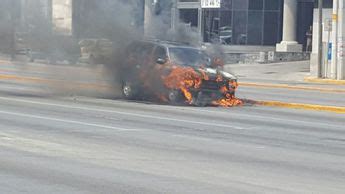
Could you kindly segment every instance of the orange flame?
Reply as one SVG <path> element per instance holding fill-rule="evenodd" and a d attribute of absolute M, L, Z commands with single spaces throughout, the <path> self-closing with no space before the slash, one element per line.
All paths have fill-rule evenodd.
<path fill-rule="evenodd" d="M 235 81 L 231 81 L 229 85 L 229 90 L 227 86 L 222 87 L 220 91 L 224 94 L 225 97 L 219 100 L 215 101 L 212 102 L 212 104 L 216 106 L 229 107 L 238 106 L 243 105 L 243 101 L 235 97 L 235 95 L 231 93 L 233 93 L 234 93 L 238 86 L 238 83 Z M 232 89 L 232 92 L 231 91 Z"/>
<path fill-rule="evenodd" d="M 204 71 L 200 71 L 201 75 L 196 72 L 193 68 L 189 67 L 175 67 L 168 76 L 164 77 L 163 78 L 164 83 L 167 88 L 172 89 L 176 89 L 181 91 L 185 98 L 187 103 L 192 104 L 193 96 L 189 89 L 197 89 L 201 87 L 202 82 L 210 79 Z M 212 102 L 211 104 L 216 106 L 229 107 L 241 105 L 244 103 L 241 100 L 236 98 L 233 94 L 237 88 L 239 84 L 235 81 L 229 82 L 229 86 L 224 86 L 219 90 L 224 96 L 224 98 Z M 223 77 L 219 74 L 216 79 L 217 82 L 223 82 Z"/>
<path fill-rule="evenodd" d="M 212 104 L 216 106 L 229 107 L 238 106 L 243 105 L 243 101 L 237 98 L 233 95 L 226 95 L 226 98 L 221 99 L 216 101 L 213 101 Z"/>
<path fill-rule="evenodd" d="M 191 104 L 193 99 L 193 95 L 192 94 L 189 90 L 191 88 L 200 88 L 202 81 L 202 79 L 199 74 L 197 74 L 193 68 L 187 67 L 178 67 L 173 69 L 171 73 L 167 76 L 163 78 L 165 86 L 170 89 L 177 89 L 181 90 L 187 102 L 187 103 Z"/>

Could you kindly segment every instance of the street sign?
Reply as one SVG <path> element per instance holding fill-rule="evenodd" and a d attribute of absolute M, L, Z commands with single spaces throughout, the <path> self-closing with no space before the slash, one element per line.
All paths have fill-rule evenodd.
<path fill-rule="evenodd" d="M 201 8 L 221 8 L 221 0 L 201 0 Z"/>
<path fill-rule="evenodd" d="M 332 19 L 329 18 L 325 20 L 324 29 L 324 31 L 329 32 L 333 31 L 332 30 Z"/>
<path fill-rule="evenodd" d="M 332 60 L 332 43 L 328 43 L 328 49 L 327 58 L 328 60 Z"/>

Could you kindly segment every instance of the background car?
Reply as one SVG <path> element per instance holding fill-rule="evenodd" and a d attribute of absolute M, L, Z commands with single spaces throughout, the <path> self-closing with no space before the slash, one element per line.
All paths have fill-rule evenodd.
<path fill-rule="evenodd" d="M 110 61 L 114 51 L 113 47 L 113 43 L 110 40 L 106 39 L 84 39 L 79 42 L 80 50 L 81 54 L 80 61 L 89 63 L 90 64 L 103 64 L 109 61 Z"/>

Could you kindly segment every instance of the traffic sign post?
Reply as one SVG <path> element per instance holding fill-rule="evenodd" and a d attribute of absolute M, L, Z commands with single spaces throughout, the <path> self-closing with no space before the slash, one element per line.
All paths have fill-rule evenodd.
<path fill-rule="evenodd" d="M 201 8 L 206 8 L 204 9 L 209 8 L 221 8 L 221 0 L 201 0 Z"/>

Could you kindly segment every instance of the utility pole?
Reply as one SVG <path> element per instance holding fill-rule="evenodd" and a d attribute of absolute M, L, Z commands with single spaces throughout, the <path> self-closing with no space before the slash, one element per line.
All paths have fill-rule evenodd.
<path fill-rule="evenodd" d="M 333 1 L 333 5 L 332 24 L 332 55 L 330 73 L 331 79 L 336 79 L 337 75 L 337 71 L 338 51 L 338 13 L 339 0 L 335 0 Z"/>
<path fill-rule="evenodd" d="M 178 0 L 174 0 L 172 1 L 171 16 L 171 29 L 174 31 L 176 29 L 176 25 L 179 17 L 178 16 L 178 10 L 177 8 Z"/>
<path fill-rule="evenodd" d="M 50 31 L 49 33 L 51 34 L 53 30 L 52 31 L 53 27 L 53 0 L 48 0 L 47 7 L 47 15 L 49 26 Z"/>
<path fill-rule="evenodd" d="M 323 16 L 322 12 L 323 8 L 323 0 L 318 0 L 318 35 L 318 59 L 317 76 L 318 78 L 322 78 L 322 74 L 323 56 L 323 35 L 322 30 L 323 32 L 323 26 L 322 24 L 323 20 Z"/>
<path fill-rule="evenodd" d="M 153 13 L 152 8 L 153 4 L 153 0 L 144 0 L 144 35 L 147 36 L 147 37 L 151 35 L 151 32 L 149 32 L 153 29 L 151 29 Z"/>
<path fill-rule="evenodd" d="M 14 60 L 16 56 L 16 5 L 17 5 L 15 0 L 12 0 L 10 4 L 11 7 L 9 8 L 10 12 L 10 37 L 10 54 L 11 60 Z"/>
<path fill-rule="evenodd" d="M 344 24 L 343 23 L 345 22 L 344 19 L 345 15 L 344 14 L 344 0 L 338 0 L 338 23 L 338 58 L 337 62 L 336 71 L 337 79 L 340 80 L 344 80 L 345 78 L 345 72 L 344 65 L 345 67 L 344 53 L 345 55 L 344 46 L 345 46 L 344 43 L 345 38 L 343 36 L 345 28 Z"/>

